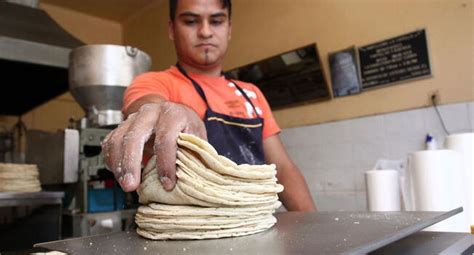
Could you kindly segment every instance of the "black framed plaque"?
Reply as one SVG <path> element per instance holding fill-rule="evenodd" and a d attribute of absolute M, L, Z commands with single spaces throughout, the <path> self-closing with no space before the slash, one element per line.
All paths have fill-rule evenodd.
<path fill-rule="evenodd" d="M 331 75 L 333 94 L 336 97 L 345 96 L 359 93 L 361 91 L 361 87 L 359 73 L 359 68 L 356 49 L 355 47 L 351 47 L 346 49 L 331 53 L 329 53 L 329 63 Z"/>
<path fill-rule="evenodd" d="M 252 83 L 258 86 L 268 101 L 272 109 L 278 109 L 293 106 L 300 104 L 309 103 L 331 99 L 329 87 L 324 74 L 319 52 L 316 43 L 313 43 L 288 51 L 227 71 L 225 75 L 229 78 Z"/>
<path fill-rule="evenodd" d="M 359 53 L 362 88 L 367 89 L 398 82 L 431 76 L 431 70 L 427 44 L 426 33 L 423 29 L 385 40 L 358 48 Z"/>

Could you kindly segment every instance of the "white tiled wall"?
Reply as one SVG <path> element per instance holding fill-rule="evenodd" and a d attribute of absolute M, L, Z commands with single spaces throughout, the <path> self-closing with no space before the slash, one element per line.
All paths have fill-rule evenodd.
<path fill-rule="evenodd" d="M 319 210 L 323 211 L 346 210 L 366 210 L 366 203 L 364 171 L 372 169 L 378 159 L 405 160 L 408 153 L 424 149 L 424 140 L 427 133 L 431 134 L 438 140 L 438 145 L 442 146 L 445 135 L 439 118 L 434 108 L 426 108 L 335 122 L 316 125 L 285 129 L 280 134 L 287 150 L 306 178 L 311 192 Z M 472 132 L 474 128 L 474 102 L 463 103 L 440 106 L 439 110 L 447 128 L 450 133 Z"/>

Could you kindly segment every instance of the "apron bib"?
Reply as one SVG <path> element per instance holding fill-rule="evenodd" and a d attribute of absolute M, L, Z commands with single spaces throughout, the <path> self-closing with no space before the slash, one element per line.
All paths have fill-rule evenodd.
<path fill-rule="evenodd" d="M 263 119 L 259 117 L 254 105 L 243 90 L 235 83 L 231 81 L 244 97 L 246 101 L 250 103 L 257 117 L 249 119 L 235 117 L 215 112 L 211 109 L 204 92 L 199 84 L 187 74 L 183 68 L 177 64 L 177 68 L 185 77 L 191 81 L 194 87 L 205 103 L 207 107 L 203 120 L 207 131 L 208 142 L 216 149 L 219 154 L 225 156 L 238 164 L 265 164 L 262 141 Z"/>

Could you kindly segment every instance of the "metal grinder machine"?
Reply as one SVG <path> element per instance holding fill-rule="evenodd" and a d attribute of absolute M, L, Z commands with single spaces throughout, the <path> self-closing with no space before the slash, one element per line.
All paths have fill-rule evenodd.
<path fill-rule="evenodd" d="M 39 164 L 41 183 L 66 191 L 64 226 L 65 236 L 82 236 L 124 230 L 133 220 L 134 210 L 125 210 L 125 195 L 115 180 L 112 173 L 107 170 L 101 153 L 101 142 L 109 132 L 115 128 L 123 119 L 121 110 L 124 91 L 136 76 L 149 70 L 151 65 L 151 59 L 147 54 L 134 47 L 115 45 L 87 45 L 73 49 L 70 54 L 69 63 L 69 80 L 70 92 L 85 112 L 86 116 L 78 121 L 71 121 L 71 129 L 62 130 L 54 134 L 37 131 L 30 131 L 27 136 L 27 162 Z"/>

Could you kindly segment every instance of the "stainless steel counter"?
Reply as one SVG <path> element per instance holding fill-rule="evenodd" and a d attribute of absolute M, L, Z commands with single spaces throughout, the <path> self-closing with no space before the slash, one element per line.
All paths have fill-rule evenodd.
<path fill-rule="evenodd" d="M 448 212 L 398 212 L 380 213 L 358 212 L 329 212 L 307 213 L 283 213 L 277 214 L 278 222 L 274 227 L 262 233 L 242 237 L 206 240 L 178 241 L 154 241 L 145 239 L 139 236 L 134 232 L 124 232 L 37 244 L 35 246 L 69 253 L 88 254 L 105 254 L 110 253 L 121 254 L 235 254 L 358 254 L 370 252 L 401 239 L 444 219 L 461 212 L 462 207 Z M 464 237 L 468 234 L 460 234 L 459 238 Z"/>
<path fill-rule="evenodd" d="M 31 248 L 34 243 L 56 240 L 61 238 L 62 220 L 62 199 L 64 196 L 64 192 L 0 192 L 0 254 L 4 251 L 21 250 Z"/>
<path fill-rule="evenodd" d="M 50 204 L 62 204 L 62 199 L 64 196 L 64 192 L 0 192 L 0 207 L 25 206 L 37 205 Z"/>

